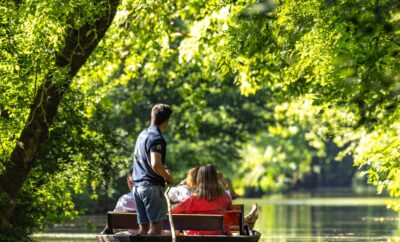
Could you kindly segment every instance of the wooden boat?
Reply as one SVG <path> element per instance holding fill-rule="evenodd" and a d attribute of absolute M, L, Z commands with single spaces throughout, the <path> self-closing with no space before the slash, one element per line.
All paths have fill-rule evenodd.
<path fill-rule="evenodd" d="M 207 235 L 209 236 L 177 236 L 177 242 L 258 242 L 260 238 L 260 235 L 256 230 L 254 235 L 225 236 L 220 236 L 214 235 L 216 236 Z M 172 242 L 171 236 L 167 236 L 163 235 L 159 236 L 140 236 L 120 234 L 113 235 L 98 235 L 97 237 L 98 241 L 105 242 Z"/>
<path fill-rule="evenodd" d="M 223 234 L 228 230 L 230 231 L 229 235 L 213 235 L 190 236 L 180 235 L 176 236 L 176 241 L 180 242 L 257 242 L 260 238 L 260 233 L 250 229 L 244 225 L 243 216 L 243 206 L 241 206 L 241 210 L 237 210 L 220 212 L 214 212 L 211 214 L 173 214 L 172 217 L 175 230 L 190 230 L 213 231 L 219 231 Z M 137 218 L 137 214 L 129 212 L 109 212 L 107 215 L 107 227 L 104 233 L 97 236 L 97 240 L 100 242 L 172 242 L 172 235 L 143 236 L 138 236 L 133 233 L 124 232 L 120 233 L 115 233 L 114 229 L 131 230 L 138 230 Z M 168 220 L 164 220 L 164 230 L 170 230 L 170 225 Z"/>

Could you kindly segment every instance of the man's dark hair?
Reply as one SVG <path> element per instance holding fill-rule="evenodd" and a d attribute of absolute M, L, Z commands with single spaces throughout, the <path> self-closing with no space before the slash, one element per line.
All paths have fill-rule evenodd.
<path fill-rule="evenodd" d="M 170 106 L 166 104 L 157 104 L 152 108 L 151 117 L 151 123 L 156 125 L 160 125 L 170 117 L 172 113 L 172 110 Z"/>

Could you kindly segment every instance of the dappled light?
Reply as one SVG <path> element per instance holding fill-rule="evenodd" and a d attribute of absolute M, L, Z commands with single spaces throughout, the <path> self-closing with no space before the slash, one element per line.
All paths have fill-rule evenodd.
<path fill-rule="evenodd" d="M 151 107 L 157 103 L 171 104 L 173 111 L 168 129 L 163 134 L 168 144 L 165 164 L 171 169 L 176 184 L 185 177 L 189 169 L 204 164 L 214 164 L 241 198 L 251 198 L 274 194 L 290 194 L 297 191 L 323 192 L 325 188 L 372 189 L 379 202 L 368 200 L 374 211 L 357 210 L 355 216 L 362 219 L 364 224 L 389 221 L 400 209 L 400 2 L 396 0 L 289 0 L 239 1 L 201 0 L 103 0 L 57 1 L 45 0 L 17 1 L 10 0 L 0 3 L 0 219 L 0 241 L 25 240 L 32 234 L 51 228 L 55 224 L 78 219 L 83 215 L 103 214 L 113 208 L 118 197 L 127 192 L 126 174 L 132 167 L 132 157 L 137 135 L 149 125 Z M 258 229 L 267 235 L 263 238 L 274 240 L 277 216 L 270 214 L 277 212 L 307 220 L 304 236 L 315 236 L 314 227 L 329 227 L 329 219 L 318 220 L 320 224 L 315 224 L 314 218 L 334 214 L 334 203 L 324 210 L 324 200 L 313 199 L 310 204 L 305 199 L 299 208 L 292 204 L 265 204 Z M 379 237 L 385 232 L 399 235 L 398 221 L 373 232 Z M 339 236 L 343 233 L 353 233 L 366 239 L 369 235 L 354 229 L 332 232 L 329 236 Z M 343 205 L 339 210 L 345 213 L 354 200 L 344 198 L 333 202 Z M 279 221 L 281 229 L 293 221 L 288 219 Z M 392 198 L 382 204 L 379 196 Z"/>

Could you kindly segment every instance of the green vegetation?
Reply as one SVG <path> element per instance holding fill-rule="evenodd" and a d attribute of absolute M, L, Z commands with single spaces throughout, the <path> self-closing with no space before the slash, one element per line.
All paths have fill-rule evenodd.
<path fill-rule="evenodd" d="M 377 186 L 379 191 L 387 190 L 392 197 L 400 197 L 400 110 L 399 106 L 400 80 L 400 2 L 393 0 L 344 0 L 270 1 L 203 1 L 199 0 L 175 1 L 93 1 L 89 0 L 71 1 L 8 1 L 0 4 L 0 189 L 0 240 L 22 239 L 33 230 L 61 220 L 70 219 L 81 213 L 112 209 L 114 199 L 127 191 L 124 179 L 131 162 L 131 156 L 136 136 L 147 124 L 150 109 L 155 102 L 172 103 L 174 110 L 171 126 L 165 135 L 169 145 L 167 163 L 175 172 L 176 181 L 183 177 L 188 168 L 203 163 L 213 163 L 228 176 L 239 191 L 253 193 L 283 191 L 301 187 L 329 185 L 350 185 L 355 170 L 348 166 L 353 163 L 367 173 L 369 182 Z M 393 204 L 393 209 L 400 209 L 398 202 Z M 327 177 L 335 169 L 335 176 Z"/>
<path fill-rule="evenodd" d="M 321 150 L 324 140 L 331 139 L 340 147 L 346 147 L 338 158 L 346 154 L 352 154 L 356 166 L 368 166 L 368 181 L 378 186 L 378 191 L 387 188 L 391 196 L 398 197 L 400 190 L 399 176 L 400 168 L 398 143 L 399 127 L 399 92 L 400 68 L 398 59 L 400 47 L 399 38 L 399 3 L 395 1 L 307 1 L 301 4 L 295 1 L 283 1 L 276 4 L 266 2 L 250 5 L 245 4 L 245 11 L 241 10 L 234 25 L 230 28 L 230 62 L 226 64 L 236 73 L 243 94 L 251 94 L 262 88 L 268 88 L 270 95 L 277 99 L 276 111 L 286 127 L 299 126 L 307 129 L 305 137 L 309 140 L 312 147 Z"/>

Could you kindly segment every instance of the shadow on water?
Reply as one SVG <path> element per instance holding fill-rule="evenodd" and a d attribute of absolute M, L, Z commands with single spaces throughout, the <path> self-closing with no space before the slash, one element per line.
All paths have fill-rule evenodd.
<path fill-rule="evenodd" d="M 272 196 L 259 199 L 238 199 L 234 203 L 245 203 L 245 213 L 249 211 L 253 203 L 259 203 L 260 216 L 254 228 L 262 233 L 261 242 L 274 241 L 283 242 L 292 241 L 391 241 L 400 242 L 400 214 L 386 208 L 386 198 L 378 197 L 356 197 L 331 195 L 323 194 L 317 196 L 303 193 L 284 196 Z M 104 227 L 106 219 L 105 215 L 85 216 L 82 221 L 68 224 L 56 225 L 40 234 L 33 235 L 34 239 L 42 242 L 95 241 L 95 237 Z M 85 225 L 85 221 L 92 221 L 90 226 Z"/>

